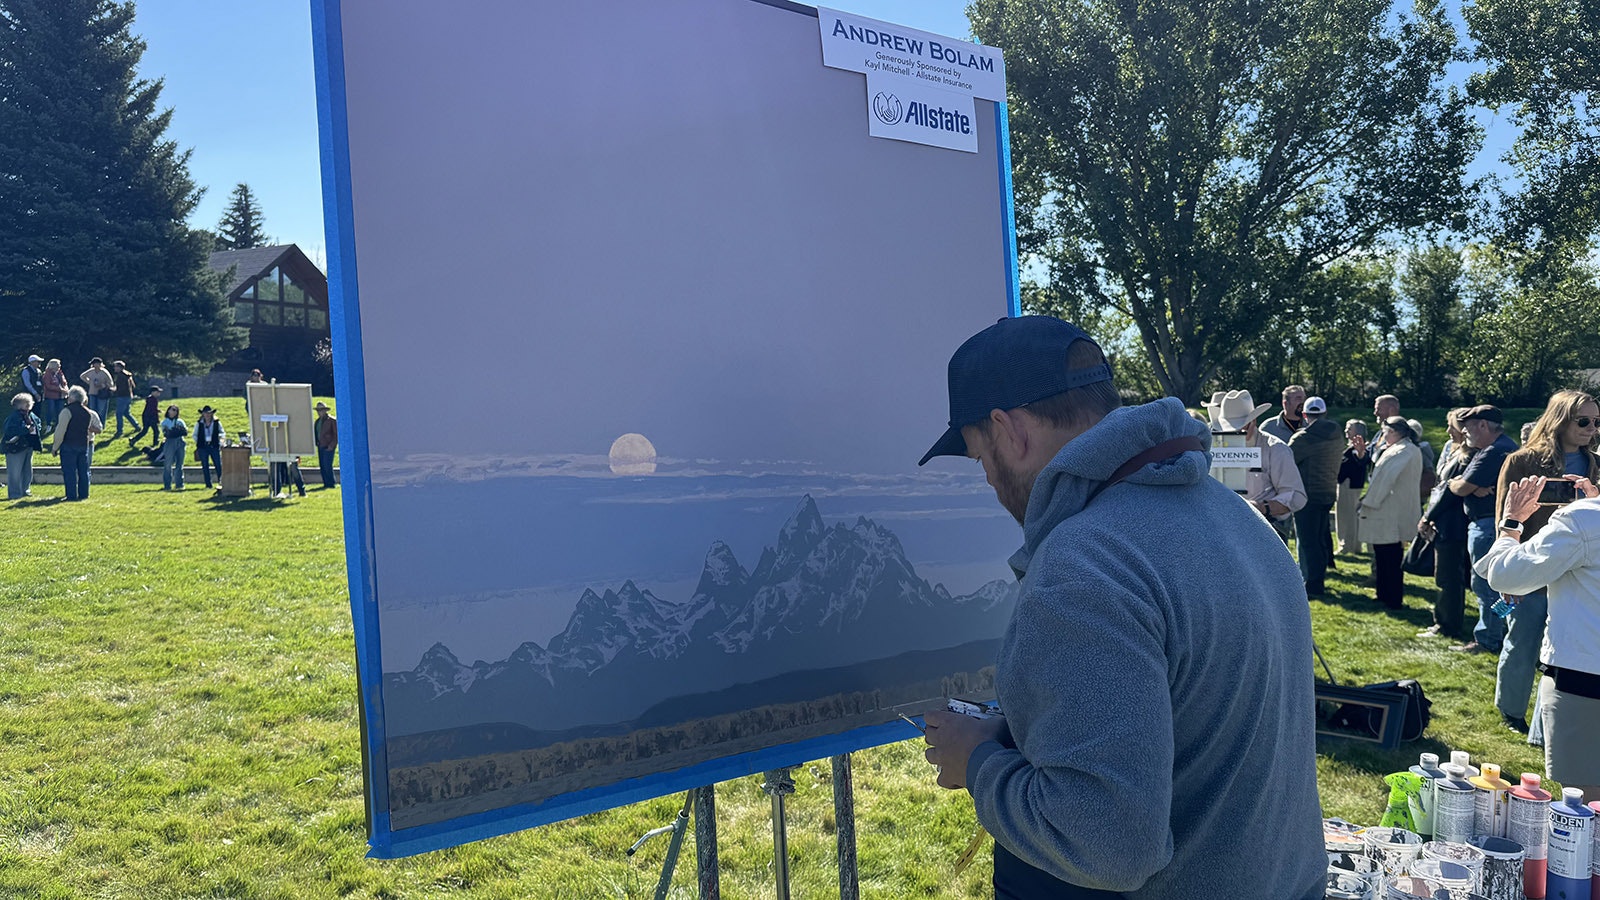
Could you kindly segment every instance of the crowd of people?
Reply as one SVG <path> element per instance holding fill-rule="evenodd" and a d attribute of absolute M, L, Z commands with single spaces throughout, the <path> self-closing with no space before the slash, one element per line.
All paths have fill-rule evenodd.
<path fill-rule="evenodd" d="M 1246 445 L 1261 448 L 1261 461 L 1241 493 L 1295 549 L 1308 597 L 1323 595 L 1325 571 L 1335 566 L 1335 554 L 1354 555 L 1370 547 L 1373 597 L 1388 610 L 1402 608 L 1405 570 L 1431 575 L 1434 581 L 1433 624 L 1417 634 L 1419 639 L 1450 639 L 1453 651 L 1497 656 L 1494 701 L 1504 724 L 1546 750 L 1549 776 L 1564 783 L 1600 785 L 1600 685 L 1600 657 L 1600 594 L 1569 602 L 1563 611 L 1551 607 L 1547 586 L 1564 577 L 1577 586 L 1583 579 L 1558 566 L 1587 567 L 1572 521 L 1556 520 L 1572 501 L 1600 495 L 1600 456 L 1596 452 L 1600 407 L 1593 396 L 1578 390 L 1557 391 L 1537 420 L 1523 427 L 1520 443 L 1507 434 L 1504 412 L 1490 403 L 1452 409 L 1446 417 L 1448 439 L 1436 454 L 1417 420 L 1404 418 L 1395 395 L 1375 398 L 1376 440 L 1368 442 L 1368 424 L 1356 418 L 1345 422 L 1341 439 L 1322 399 L 1293 384 L 1283 390 L 1281 412 L 1263 425 L 1255 421 L 1271 404 L 1255 405 L 1248 391 L 1217 392 L 1205 406 L 1213 433 L 1244 433 Z M 1566 644 L 1565 682 L 1549 679 L 1534 693 L 1535 677 L 1552 669 L 1551 652 Z M 1518 506 L 1516 487 L 1537 481 L 1543 494 Z M 1527 540 L 1525 557 L 1539 548 L 1539 566 L 1510 554 L 1519 541 Z M 1565 539 L 1565 556 L 1553 563 L 1547 543 Z M 1466 594 L 1470 588 L 1479 609 L 1475 621 L 1466 616 Z M 1496 583 L 1493 558 L 1499 553 L 1503 583 Z M 1551 637 L 1559 622 L 1566 634 L 1562 640 Z M 1600 521 L 1596 521 L 1594 542 L 1600 553 Z"/>
<path fill-rule="evenodd" d="M 93 454 L 98 442 L 122 439 L 125 421 L 132 433 L 127 442 L 134 449 L 148 433 L 153 443 L 143 452 L 150 461 L 162 466 L 164 491 L 185 491 L 184 470 L 192 430 L 175 402 L 161 408 L 161 387 L 148 387 L 138 422 L 131 415 L 131 404 L 138 388 L 135 374 L 120 360 L 113 361 L 108 370 L 100 356 L 91 360 L 89 368 L 78 376 L 82 386 L 69 384 L 58 360 L 31 355 L 17 376 L 21 390 L 12 397 L 11 410 L 0 433 L 0 449 L 4 450 L 8 501 L 32 497 L 34 454 L 49 451 L 60 459 L 66 501 L 84 501 L 89 495 Z M 211 405 L 200 408 L 193 432 L 194 460 L 200 467 L 207 488 L 221 487 L 221 450 L 228 436 Z M 318 402 L 313 427 L 324 489 L 336 486 L 333 463 L 338 441 L 337 423 L 326 403 Z M 306 490 L 296 464 L 280 463 L 274 473 L 276 485 L 295 485 L 303 497 Z M 249 383 L 266 382 L 258 368 L 250 373 Z M 116 431 L 107 438 L 101 437 L 111 423 L 113 413 Z"/>

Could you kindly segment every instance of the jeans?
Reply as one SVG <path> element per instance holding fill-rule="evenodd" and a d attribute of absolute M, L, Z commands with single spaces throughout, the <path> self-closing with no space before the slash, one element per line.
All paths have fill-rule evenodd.
<path fill-rule="evenodd" d="M 130 413 L 131 397 L 115 397 L 116 432 L 113 437 L 120 437 L 124 431 L 122 425 L 124 418 L 128 422 L 130 430 L 139 424 Z M 111 423 L 104 423 L 108 428 Z"/>
<path fill-rule="evenodd" d="M 1548 609 L 1547 591 L 1542 589 L 1521 597 L 1506 620 L 1506 629 L 1497 670 L 1494 701 L 1501 712 L 1514 718 L 1523 718 L 1527 713 L 1529 698 L 1537 675 L 1540 647 L 1545 631 Z"/>
<path fill-rule="evenodd" d="M 136 445 L 143 437 L 147 433 L 152 435 L 153 441 L 158 440 L 160 436 L 159 427 L 159 423 L 146 421 L 142 425 L 140 429 L 129 439 L 130 445 Z"/>
<path fill-rule="evenodd" d="M 163 467 L 163 482 L 165 487 L 169 489 L 176 488 L 180 489 L 184 487 L 183 478 L 183 466 L 186 447 L 186 441 L 180 438 L 169 438 L 163 446 L 161 456 Z"/>
<path fill-rule="evenodd" d="M 1459 540 L 1435 539 L 1435 581 L 1438 589 L 1433 611 L 1434 620 L 1443 635 L 1456 639 L 1465 639 L 1464 628 L 1464 600 L 1468 577 L 1468 543 L 1465 539 Z"/>
<path fill-rule="evenodd" d="M 1473 631 L 1474 640 L 1482 647 L 1493 652 L 1499 652 L 1505 632 L 1504 620 L 1492 611 L 1492 606 L 1499 598 L 1499 593 L 1493 590 L 1485 579 L 1474 572 L 1471 578 L 1471 583 L 1480 607 L 1478 622 Z M 1487 553 L 1495 541 L 1495 530 L 1492 516 L 1472 521 L 1469 525 L 1468 541 L 1471 559 L 1474 564 Z"/>
<path fill-rule="evenodd" d="M 324 488 L 333 488 L 335 484 L 333 461 L 336 450 L 318 448 L 318 462 Z"/>
<path fill-rule="evenodd" d="M 31 447 L 20 452 L 4 454 L 7 480 L 7 500 L 15 500 L 29 495 L 32 478 L 32 457 L 34 452 Z"/>
<path fill-rule="evenodd" d="M 88 405 L 91 411 L 95 412 L 100 419 L 103 427 L 108 424 L 107 420 L 111 397 L 108 393 L 102 395 L 92 396 L 88 398 Z"/>
<path fill-rule="evenodd" d="M 64 446 L 60 450 L 60 458 L 66 497 L 69 502 L 88 499 L 90 483 L 90 467 L 92 460 L 92 449 L 88 446 Z"/>
<path fill-rule="evenodd" d="M 220 483 L 221 467 L 220 458 L 220 446 L 196 447 L 206 487 L 212 487 L 212 467 L 215 466 L 217 479 Z"/>
<path fill-rule="evenodd" d="M 53 429 L 59 419 L 59 415 L 65 404 L 65 398 L 46 398 L 42 400 L 43 412 L 43 424 Z"/>
<path fill-rule="evenodd" d="M 1302 509 L 1294 513 L 1299 564 L 1308 593 L 1323 593 L 1325 585 L 1326 573 L 1330 559 L 1328 553 L 1331 539 L 1329 521 L 1332 504 L 1308 502 Z"/>

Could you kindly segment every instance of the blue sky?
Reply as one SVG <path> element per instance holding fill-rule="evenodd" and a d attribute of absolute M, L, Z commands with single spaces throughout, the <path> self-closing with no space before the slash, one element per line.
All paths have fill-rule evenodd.
<path fill-rule="evenodd" d="M 325 259 L 309 0 L 138 0 L 135 28 L 148 45 L 142 68 L 143 76 L 166 79 L 162 101 L 176 110 L 168 135 L 193 152 L 189 171 L 208 191 L 190 224 L 215 228 L 234 183 L 248 182 L 263 203 L 268 233 L 279 240 L 298 243 L 321 264 Z M 834 0 L 835 8 L 956 37 L 969 36 L 964 0 Z M 1510 139 L 1507 127 L 1485 113 L 1490 145 L 1474 170 L 1477 175 L 1493 170 L 1495 158 Z"/>

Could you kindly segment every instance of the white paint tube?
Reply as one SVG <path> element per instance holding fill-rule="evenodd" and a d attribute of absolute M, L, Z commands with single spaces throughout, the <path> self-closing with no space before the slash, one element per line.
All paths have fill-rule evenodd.
<path fill-rule="evenodd" d="M 1476 808 L 1476 788 L 1467 780 L 1465 768 L 1455 762 L 1444 764 L 1445 778 L 1435 780 L 1436 802 L 1433 819 L 1434 840 L 1444 842 L 1465 843 L 1471 838 Z"/>

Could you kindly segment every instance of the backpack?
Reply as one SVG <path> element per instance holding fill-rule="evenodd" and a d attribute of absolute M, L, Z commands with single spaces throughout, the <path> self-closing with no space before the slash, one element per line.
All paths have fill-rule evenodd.
<path fill-rule="evenodd" d="M 1365 685 L 1362 690 L 1404 694 L 1406 698 L 1404 718 L 1401 729 L 1401 740 L 1407 742 L 1417 740 L 1422 736 L 1430 721 L 1431 701 L 1425 696 L 1422 686 L 1414 678 Z M 1374 710 L 1369 706 L 1351 704 L 1342 706 L 1330 717 L 1332 722 L 1343 728 L 1366 730 L 1375 737 L 1379 737 L 1379 723 L 1372 721 Z"/>

